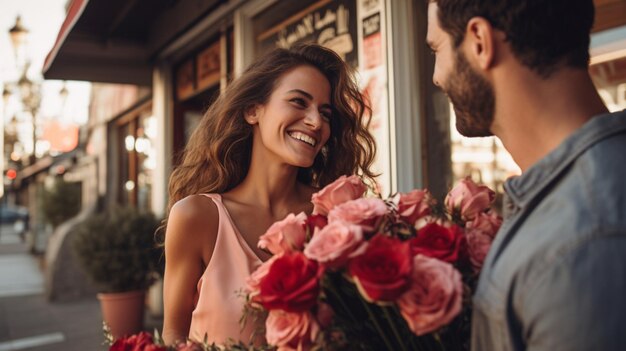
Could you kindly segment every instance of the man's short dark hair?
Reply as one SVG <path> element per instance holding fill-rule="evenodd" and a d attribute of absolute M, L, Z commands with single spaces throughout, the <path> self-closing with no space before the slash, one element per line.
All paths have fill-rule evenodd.
<path fill-rule="evenodd" d="M 543 77 L 547 77 L 557 68 L 561 66 L 584 68 L 588 67 L 590 34 L 594 16 L 593 0 L 428 0 L 438 4 L 439 11 L 438 16 L 441 27 L 450 34 L 456 48 L 463 42 L 468 21 L 474 17 L 482 17 L 488 20 L 494 28 L 501 31 L 505 34 L 515 56 L 521 63 L 533 70 Z"/>

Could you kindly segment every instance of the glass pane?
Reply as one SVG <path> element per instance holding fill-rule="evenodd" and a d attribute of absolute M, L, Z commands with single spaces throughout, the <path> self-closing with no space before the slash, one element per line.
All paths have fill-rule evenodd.
<path fill-rule="evenodd" d="M 137 154 L 137 208 L 141 210 L 151 210 L 151 196 L 153 171 L 156 165 L 156 151 L 154 146 L 156 138 L 156 122 L 155 118 L 150 111 L 146 111 L 140 116 L 137 131 L 137 138 L 135 142 L 135 150 Z"/>
<path fill-rule="evenodd" d="M 626 108 L 626 52 L 624 52 L 624 56 L 615 58 L 610 60 L 594 64 L 590 66 L 590 72 L 599 94 L 611 112 L 620 111 Z"/>
<path fill-rule="evenodd" d="M 129 171 L 130 157 L 130 153 L 134 144 L 134 135 L 128 123 L 119 127 L 118 131 L 119 177 L 119 183 L 118 187 L 119 191 L 119 203 L 122 205 L 129 205 L 131 197 L 130 194 L 134 186 L 134 182 Z"/>
<path fill-rule="evenodd" d="M 450 119 L 453 179 L 453 184 L 455 184 L 461 179 L 469 175 L 474 181 L 482 183 L 496 191 L 498 204 L 494 207 L 499 209 L 502 195 L 504 192 L 503 183 L 509 177 L 521 174 L 521 171 L 501 142 L 497 137 L 470 138 L 462 136 L 456 129 L 454 108 L 450 105 Z"/>

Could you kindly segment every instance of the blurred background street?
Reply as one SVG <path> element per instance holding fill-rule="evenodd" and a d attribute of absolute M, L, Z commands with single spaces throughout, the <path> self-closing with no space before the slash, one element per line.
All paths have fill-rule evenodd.
<path fill-rule="evenodd" d="M 447 97 L 432 82 L 434 59 L 425 42 L 427 2 L 420 0 L 51 0 L 0 0 L 0 112 L 2 119 L 0 145 L 0 350 L 77 350 L 98 351 L 102 349 L 102 315 L 96 293 L 135 294 L 138 320 L 144 312 L 144 325 L 133 325 L 133 332 L 161 328 L 163 315 L 162 277 L 164 266 L 160 248 L 155 248 L 155 229 L 168 210 L 168 180 L 189 138 L 210 105 L 255 58 L 276 47 L 289 47 L 300 42 L 315 42 L 336 51 L 355 71 L 361 88 L 371 104 L 370 129 L 378 146 L 373 171 L 381 174 L 376 184 L 383 195 L 426 187 L 440 200 L 455 182 L 467 176 L 496 190 L 501 200 L 504 180 L 521 172 L 497 138 L 463 138 L 455 129 L 454 112 Z M 590 48 L 590 72 L 599 93 L 611 112 L 626 108 L 626 0 L 594 0 L 596 10 Z"/>
<path fill-rule="evenodd" d="M 0 351 L 24 350 L 43 351 L 92 350 L 97 351 L 106 349 L 102 344 L 103 339 L 100 308 L 95 296 L 65 303 L 49 303 L 44 295 L 44 279 L 42 271 L 42 259 L 30 253 L 28 248 L 14 229 L 12 223 L 0 226 Z"/>

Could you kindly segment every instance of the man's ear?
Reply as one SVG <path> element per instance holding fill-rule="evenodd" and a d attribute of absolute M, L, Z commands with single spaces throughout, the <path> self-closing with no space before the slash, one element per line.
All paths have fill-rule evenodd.
<path fill-rule="evenodd" d="M 245 119 L 250 125 L 254 125 L 258 123 L 259 118 L 261 111 L 261 110 L 260 106 L 256 105 L 251 105 L 253 106 L 248 107 L 245 112 Z"/>
<path fill-rule="evenodd" d="M 469 20 L 466 28 L 465 41 L 466 50 L 465 53 L 469 60 L 474 61 L 477 66 L 484 70 L 491 68 L 494 63 L 496 52 L 496 47 L 498 38 L 496 37 L 497 33 L 489 21 L 482 17 L 474 17 Z"/>

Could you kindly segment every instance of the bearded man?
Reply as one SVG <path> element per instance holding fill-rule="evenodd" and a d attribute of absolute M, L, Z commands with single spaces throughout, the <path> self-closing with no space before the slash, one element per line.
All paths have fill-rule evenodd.
<path fill-rule="evenodd" d="M 505 220 L 485 261 L 475 296 L 472 323 L 472 348 L 477 351 L 538 350 L 622 350 L 626 348 L 626 165 L 626 112 L 609 113 L 594 86 L 588 72 L 590 33 L 594 16 L 593 0 L 429 0 L 427 41 L 436 56 L 433 80 L 449 96 L 456 113 L 456 128 L 467 137 L 498 136 L 522 170 L 522 175 L 506 181 Z"/>

